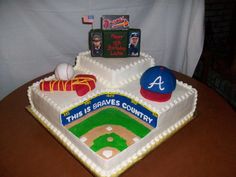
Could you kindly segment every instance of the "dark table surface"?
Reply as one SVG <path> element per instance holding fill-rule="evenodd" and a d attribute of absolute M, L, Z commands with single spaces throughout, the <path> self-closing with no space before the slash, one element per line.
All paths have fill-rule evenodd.
<path fill-rule="evenodd" d="M 193 79 L 178 73 L 175 73 L 178 79 L 190 84 L 198 90 L 198 94 L 197 117 L 169 139 L 163 143 L 120 176 L 124 177 L 236 177 L 236 113 L 225 100 L 214 91 L 203 84 Z M 0 177 L 92 177 L 93 175 L 78 161 L 24 108 L 29 105 L 27 95 L 27 87 L 35 81 L 35 80 L 20 87 L 3 99 L 0 103 Z"/>

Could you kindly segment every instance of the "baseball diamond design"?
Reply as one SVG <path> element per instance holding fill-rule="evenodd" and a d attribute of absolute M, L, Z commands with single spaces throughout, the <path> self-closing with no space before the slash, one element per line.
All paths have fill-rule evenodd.
<path fill-rule="evenodd" d="M 99 154 L 99 150 L 104 150 L 112 148 L 117 150 L 116 151 L 112 150 L 113 154 L 111 157 L 122 151 L 128 147 L 136 142 L 135 139 L 140 139 L 147 135 L 151 130 L 151 128 L 147 126 L 134 116 L 127 114 L 121 110 L 117 108 L 113 107 L 109 107 L 107 108 L 98 110 L 95 114 L 93 114 L 89 117 L 85 118 L 80 122 L 68 128 L 74 135 L 83 140 L 83 141 L 90 149 Z M 109 127 L 110 129 L 105 128 Z"/>

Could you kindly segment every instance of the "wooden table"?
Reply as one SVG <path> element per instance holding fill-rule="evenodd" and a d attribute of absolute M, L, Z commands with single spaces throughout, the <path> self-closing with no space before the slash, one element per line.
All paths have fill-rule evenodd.
<path fill-rule="evenodd" d="M 143 159 L 125 172 L 122 177 L 236 177 L 236 112 L 226 103 L 224 99 L 211 89 L 199 82 L 181 74 L 175 73 L 178 79 L 190 84 L 198 90 L 199 98 L 198 96 L 197 117 L 185 127 L 158 147 Z M 0 177 L 90 177 L 93 175 L 79 162 L 24 108 L 28 105 L 27 92 L 27 87 L 35 81 L 31 81 L 17 89 L 0 102 Z"/>

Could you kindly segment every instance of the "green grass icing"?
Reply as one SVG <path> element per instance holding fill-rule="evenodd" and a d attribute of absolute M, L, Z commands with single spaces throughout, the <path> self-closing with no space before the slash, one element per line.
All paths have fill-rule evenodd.
<path fill-rule="evenodd" d="M 98 112 L 90 117 L 68 129 L 74 134 L 74 135 L 80 138 L 82 136 L 94 128 L 104 125 L 108 124 L 113 125 L 118 125 L 123 127 L 134 133 L 136 135 L 142 138 L 150 132 L 150 129 L 146 127 L 145 126 L 129 116 L 129 115 L 115 108 L 107 108 Z"/>
<path fill-rule="evenodd" d="M 122 151 L 128 147 L 126 143 L 126 140 L 121 137 L 118 135 L 114 133 L 109 133 L 111 134 L 106 134 L 101 136 L 94 140 L 93 145 L 91 147 L 92 150 L 96 152 L 103 148 L 107 147 L 111 147 L 116 149 L 120 151 Z M 111 142 L 110 140 L 109 142 L 108 138 L 112 138 Z"/>

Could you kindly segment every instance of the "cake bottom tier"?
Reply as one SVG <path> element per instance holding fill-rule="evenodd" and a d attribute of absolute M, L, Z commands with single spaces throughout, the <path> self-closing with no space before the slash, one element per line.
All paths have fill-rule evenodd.
<path fill-rule="evenodd" d="M 139 93 L 139 88 L 133 87 L 134 84 L 128 85 L 122 89 L 114 90 L 102 89 L 99 85 L 96 89 L 86 96 L 82 98 L 76 97 L 75 93 L 61 93 L 57 92 L 49 93 L 42 92 L 38 88 L 39 83 L 35 83 L 29 88 L 28 93 L 30 104 L 27 108 L 42 125 L 51 133 L 80 161 L 91 171 L 98 176 L 104 177 L 117 176 L 139 160 L 189 122 L 193 118 L 196 107 L 197 97 L 197 91 L 190 86 L 178 81 L 176 89 L 172 94 L 172 98 L 168 102 L 162 103 L 153 102 L 143 99 Z M 108 133 L 102 133 L 98 127 L 99 132 L 102 136 L 96 138 L 96 142 L 88 142 L 89 132 L 85 130 L 89 123 L 89 118 L 94 116 L 96 119 L 96 114 L 102 114 L 101 110 L 103 110 L 111 107 L 124 112 L 134 120 L 140 123 L 140 129 L 142 128 L 144 133 L 135 130 L 132 126 L 138 126 L 137 123 L 129 123 L 129 126 L 118 120 L 104 119 L 100 116 L 99 126 L 104 125 Z M 94 111 L 83 116 L 80 113 L 81 108 L 86 105 L 96 109 L 99 104 L 101 108 L 98 112 Z M 104 144 L 104 137 L 106 143 L 110 143 L 116 140 L 124 143 L 118 143 L 118 145 L 109 145 L 109 148 L 99 154 L 98 152 Z M 129 129 L 136 135 L 131 143 L 127 141 L 126 137 L 128 132 L 124 128 Z M 81 125 L 85 124 L 78 129 L 83 132 L 73 133 L 74 126 Z M 123 126 L 121 130 L 114 133 L 116 126 Z M 143 114 L 136 112 L 140 110 L 150 116 L 137 116 Z M 112 155 L 114 147 L 121 152 Z M 65 116 L 69 115 L 73 113 L 73 116 Z M 122 109 L 118 107 L 123 105 Z M 135 113 L 137 117 L 133 118 Z M 81 118 L 75 117 L 80 115 Z M 119 113 L 118 115 L 124 115 Z M 125 115 L 123 120 L 125 121 Z"/>

